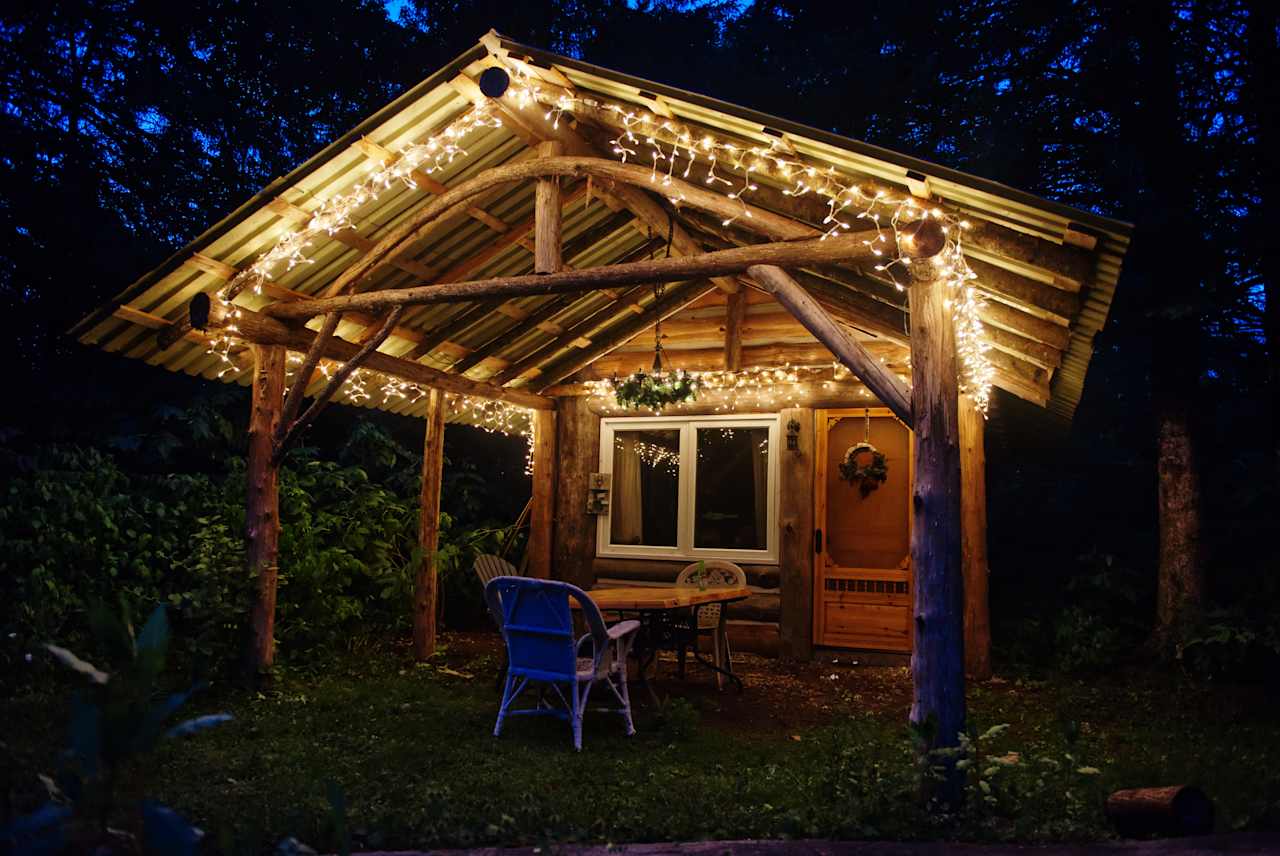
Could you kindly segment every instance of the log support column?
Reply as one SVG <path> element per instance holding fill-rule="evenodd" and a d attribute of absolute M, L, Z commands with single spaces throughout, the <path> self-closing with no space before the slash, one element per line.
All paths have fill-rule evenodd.
<path fill-rule="evenodd" d="M 532 498 L 530 510 L 530 531 L 528 543 L 528 576 L 545 579 L 551 577 L 552 559 L 553 525 L 557 475 L 556 442 L 556 413 L 551 411 L 536 411 L 533 416 L 532 485 Z"/>
<path fill-rule="evenodd" d="M 561 191 L 558 175 L 538 178 L 535 195 L 535 273 L 540 274 L 556 273 L 562 269 L 561 224 L 562 216 Z M 538 157 L 555 157 L 563 154 L 563 145 L 557 141 L 546 141 L 537 146 Z"/>
<path fill-rule="evenodd" d="M 912 263 L 913 280 L 909 290 L 915 475 L 912 498 L 911 557 L 914 577 L 913 648 L 911 663 L 914 696 L 909 719 L 920 726 L 931 721 L 931 748 L 956 746 L 965 720 L 963 571 L 961 558 L 961 471 L 958 415 L 959 403 L 955 332 L 944 283 L 936 280 L 936 268 L 925 261 Z M 960 778 L 952 763 L 949 776 L 937 795 L 955 805 L 960 799 Z"/>
<path fill-rule="evenodd" d="M 777 453 L 781 458 L 780 511 L 781 541 L 779 559 L 781 606 L 780 617 L 781 652 L 785 656 L 807 661 L 812 655 L 813 595 L 815 548 L 814 530 L 818 524 L 814 521 L 815 427 L 814 409 L 807 407 L 784 408 L 779 415 L 784 435 L 790 431 L 789 425 L 793 421 L 799 424 L 797 449 L 786 449 L 785 441 Z"/>
<path fill-rule="evenodd" d="M 256 576 L 256 590 L 251 612 L 251 638 L 247 661 L 250 672 L 256 674 L 270 667 L 274 659 L 274 617 L 278 577 L 278 552 L 280 528 L 278 485 L 279 470 L 273 455 L 275 434 L 281 422 L 286 362 L 286 349 L 277 345 L 251 345 L 254 362 L 246 483 L 247 490 L 246 511 L 247 560 L 250 572 Z"/>
<path fill-rule="evenodd" d="M 437 555 L 440 509 L 440 498 L 444 457 L 445 393 L 439 389 L 431 388 L 426 399 L 426 422 L 421 483 L 419 541 L 421 559 L 415 581 L 413 608 L 413 645 L 415 658 L 421 662 L 435 653 L 437 629 Z"/>
<path fill-rule="evenodd" d="M 729 294 L 727 301 L 724 340 L 724 368 L 728 371 L 739 371 L 742 367 L 742 329 L 745 319 L 747 304 L 747 291 L 741 288 L 739 291 Z"/>
<path fill-rule="evenodd" d="M 968 395 L 961 395 L 959 406 L 959 427 L 961 466 L 962 551 L 963 559 L 964 601 L 965 672 L 971 679 L 985 681 L 992 677 L 990 624 L 988 598 L 987 513 L 985 450 L 984 446 L 985 420 Z"/>
<path fill-rule="evenodd" d="M 557 447 L 558 474 L 554 500 L 553 574 L 555 578 L 589 589 L 595 580 L 593 564 L 596 540 L 596 517 L 586 512 L 589 475 L 598 469 L 599 453 L 599 418 L 590 411 L 588 396 L 556 398 Z"/>

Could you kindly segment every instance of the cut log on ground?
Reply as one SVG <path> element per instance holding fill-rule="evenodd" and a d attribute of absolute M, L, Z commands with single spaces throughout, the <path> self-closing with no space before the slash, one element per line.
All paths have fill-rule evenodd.
<path fill-rule="evenodd" d="M 1173 786 L 1119 790 L 1107 798 L 1105 805 L 1105 814 L 1123 837 L 1174 837 L 1209 834 L 1213 829 L 1214 809 L 1211 801 L 1200 789 L 1192 786 Z"/>

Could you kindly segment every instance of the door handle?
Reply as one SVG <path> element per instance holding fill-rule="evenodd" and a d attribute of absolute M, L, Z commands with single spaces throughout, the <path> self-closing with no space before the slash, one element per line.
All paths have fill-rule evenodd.
<path fill-rule="evenodd" d="M 816 528 L 814 531 L 814 547 L 815 553 L 821 554 L 823 550 L 823 533 L 821 528 Z"/>

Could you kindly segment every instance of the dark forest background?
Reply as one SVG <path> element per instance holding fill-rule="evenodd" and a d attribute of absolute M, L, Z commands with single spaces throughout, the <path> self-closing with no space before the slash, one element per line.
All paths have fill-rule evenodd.
<path fill-rule="evenodd" d="M 706 3 L 593 0 L 486 2 L 310 0 L 306 2 L 95 0 L 88 2 L 9 2 L 0 16 L 0 358 L 5 371 L 0 449 L 6 496 L 0 523 L 5 626 L 22 635 L 67 633 L 89 596 L 126 589 L 142 600 L 164 597 L 187 613 L 201 634 L 229 634 L 243 579 L 205 593 L 193 579 L 237 555 L 238 454 L 248 410 L 246 394 L 79 347 L 66 328 L 272 180 L 473 44 L 488 28 L 538 46 L 878 144 L 1137 224 L 1136 237 L 1073 424 L 1000 394 L 988 430 L 992 607 L 998 663 L 1082 669 L 1106 667 L 1140 649 L 1155 624 L 1162 507 L 1157 492 L 1158 426 L 1188 426 L 1203 524 L 1192 562 L 1204 577 L 1205 595 L 1183 616 L 1170 651 L 1185 666 L 1205 673 L 1247 677 L 1280 653 L 1280 578 L 1275 541 L 1278 452 L 1276 132 L 1277 7 L 1262 0 L 1131 2 Z M 411 537 L 420 423 L 333 408 L 290 462 L 284 524 L 312 541 L 283 545 L 285 564 L 322 566 L 309 589 L 301 570 L 282 592 L 281 628 L 313 620 L 316 640 L 351 615 L 401 621 L 393 607 L 369 607 L 371 597 L 397 603 Z M 456 519 L 459 557 L 516 517 L 528 489 L 521 442 L 451 427 L 445 510 Z M 366 531 L 354 533 L 345 501 L 356 495 Z"/>

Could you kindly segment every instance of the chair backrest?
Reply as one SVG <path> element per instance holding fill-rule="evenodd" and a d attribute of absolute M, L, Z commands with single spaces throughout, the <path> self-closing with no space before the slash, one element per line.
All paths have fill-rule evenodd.
<path fill-rule="evenodd" d="M 517 569 L 509 562 L 495 555 L 489 554 L 480 554 L 476 559 L 473 568 L 483 588 L 489 581 L 498 576 L 519 576 Z"/>
<path fill-rule="evenodd" d="M 501 627 L 507 645 L 510 673 L 539 680 L 567 682 L 576 681 L 577 655 L 569 597 L 574 597 L 579 603 L 597 652 L 607 650 L 607 631 L 599 609 L 583 590 L 566 582 L 511 576 L 497 576 L 484 587 L 489 609 L 502 616 Z"/>
<path fill-rule="evenodd" d="M 699 586 L 707 588 L 724 588 L 746 586 L 746 576 L 742 568 L 731 562 L 720 560 L 707 560 L 691 564 L 684 568 L 677 578 L 676 586 Z M 719 623 L 722 608 L 722 604 L 706 604 L 697 608 L 697 623 L 700 628 L 716 627 Z M 702 577 L 701 582 L 696 578 L 702 565 Z"/>

